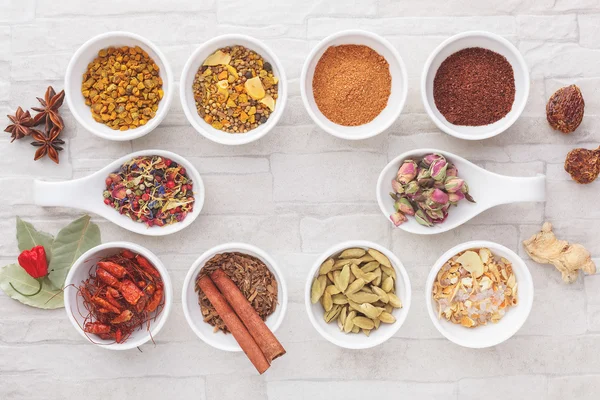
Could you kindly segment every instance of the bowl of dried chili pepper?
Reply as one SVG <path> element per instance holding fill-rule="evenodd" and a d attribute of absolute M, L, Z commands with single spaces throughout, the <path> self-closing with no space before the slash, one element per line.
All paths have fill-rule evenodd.
<path fill-rule="evenodd" d="M 108 140 L 127 141 L 141 137 L 149 133 L 159 125 L 166 115 L 170 106 L 173 92 L 173 75 L 166 58 L 158 47 L 146 38 L 129 32 L 108 32 L 92 38 L 83 44 L 72 57 L 68 65 L 65 77 L 65 96 L 70 110 L 78 122 L 87 130 L 95 135 Z"/>
<path fill-rule="evenodd" d="M 111 242 L 94 247 L 79 257 L 68 273 L 65 283 L 65 308 L 69 319 L 78 332 L 90 342 L 110 350 L 125 350 L 135 348 L 149 341 L 153 341 L 166 322 L 171 309 L 173 297 L 171 281 L 168 272 L 157 256 L 144 247 L 128 242 Z"/>

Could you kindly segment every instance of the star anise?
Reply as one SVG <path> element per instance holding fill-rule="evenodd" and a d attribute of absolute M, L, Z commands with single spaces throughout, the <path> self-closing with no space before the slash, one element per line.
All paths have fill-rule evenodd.
<path fill-rule="evenodd" d="M 32 107 L 32 110 L 39 112 L 34 118 L 34 124 L 37 125 L 44 121 L 47 127 L 50 123 L 62 130 L 65 127 L 61 116 L 59 115 L 58 110 L 62 105 L 64 100 L 65 94 L 64 90 L 63 90 L 57 94 L 56 93 L 52 86 L 49 86 L 45 94 L 45 99 L 37 98 L 43 107 Z"/>
<path fill-rule="evenodd" d="M 31 127 L 34 123 L 34 120 L 32 119 L 29 111 L 25 111 L 19 106 L 14 116 L 6 115 L 11 120 L 12 124 L 8 125 L 5 129 L 5 132 L 11 133 L 12 138 L 11 142 L 17 139 L 20 139 L 31 134 Z"/>
<path fill-rule="evenodd" d="M 46 132 L 44 132 L 32 128 L 32 136 L 34 140 L 31 145 L 39 147 L 34 156 L 34 160 L 38 160 L 48 154 L 51 160 L 58 164 L 59 162 L 59 157 L 58 152 L 64 149 L 60 146 L 66 144 L 63 140 L 58 138 L 61 131 L 57 126 Z"/>

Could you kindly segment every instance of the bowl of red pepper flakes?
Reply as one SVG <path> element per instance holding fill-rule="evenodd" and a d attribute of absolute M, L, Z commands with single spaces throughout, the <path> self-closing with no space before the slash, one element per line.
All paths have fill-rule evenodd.
<path fill-rule="evenodd" d="M 160 259 L 149 250 L 133 243 L 125 242 L 111 242 L 94 247 L 79 257 L 70 270 L 65 282 L 65 308 L 69 319 L 78 332 L 90 342 L 110 350 L 123 350 L 132 349 L 150 341 L 154 342 L 157 335 L 165 324 L 172 306 L 173 297 L 171 280 L 167 271 Z"/>
<path fill-rule="evenodd" d="M 160 227 L 181 222 L 194 210 L 194 183 L 187 174 L 185 167 L 169 158 L 157 155 L 144 155 L 135 157 L 121 165 L 118 171 L 110 174 L 106 179 L 106 188 L 103 194 L 105 204 L 136 222 L 144 223 L 149 227 L 156 226 Z"/>

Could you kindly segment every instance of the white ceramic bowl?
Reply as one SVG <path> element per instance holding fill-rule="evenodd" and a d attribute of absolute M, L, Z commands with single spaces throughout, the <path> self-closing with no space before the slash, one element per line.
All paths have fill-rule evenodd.
<path fill-rule="evenodd" d="M 384 38 L 371 32 L 359 30 L 347 30 L 329 36 L 316 45 L 307 58 L 304 64 L 301 75 L 301 95 L 307 112 L 318 126 L 327 132 L 342 139 L 357 140 L 369 138 L 377 135 L 392 125 L 398 118 L 404 106 L 408 91 L 408 83 L 406 67 L 397 50 Z M 315 101 L 312 88 L 314 73 L 316 67 L 321 57 L 329 47 L 348 44 L 366 45 L 381 55 L 387 60 L 392 80 L 391 92 L 387 105 L 381 113 L 369 123 L 358 126 L 342 126 L 331 121 L 321 113 Z"/>
<path fill-rule="evenodd" d="M 447 39 L 436 48 L 429 57 L 424 66 L 421 83 L 421 91 L 423 104 L 429 116 L 438 127 L 438 128 L 451 135 L 465 140 L 478 140 L 493 137 L 505 131 L 515 122 L 524 110 L 529 95 L 530 85 L 528 68 L 523 57 L 516 47 L 503 37 L 489 32 L 479 31 L 472 31 L 458 34 Z M 460 50 L 473 47 L 479 47 L 488 49 L 504 56 L 512 66 L 514 72 L 515 86 L 515 99 L 511 111 L 502 119 L 492 124 L 483 126 L 460 126 L 449 123 L 436 107 L 433 95 L 433 84 L 435 76 L 442 62 L 451 55 Z"/>
<path fill-rule="evenodd" d="M 125 141 L 135 139 L 146 135 L 158 126 L 167 114 L 172 99 L 173 85 L 173 76 L 169 65 L 164 55 L 153 43 L 139 35 L 127 32 L 116 31 L 102 34 L 87 41 L 75 52 L 68 65 L 65 77 L 64 87 L 66 100 L 70 110 L 78 121 L 85 129 L 102 138 L 117 141 Z M 109 47 L 118 47 L 121 46 L 138 46 L 147 52 L 160 69 L 159 74 L 163 81 L 164 98 L 159 102 L 156 114 L 146 125 L 125 131 L 114 130 L 105 125 L 94 120 L 89 106 L 85 104 L 85 100 L 81 92 L 82 77 L 87 68 L 88 64 L 96 58 L 100 50 Z"/>
<path fill-rule="evenodd" d="M 364 349 L 374 347 L 384 342 L 390 338 L 400 329 L 408 314 L 411 304 L 411 284 L 407 273 L 401 261 L 389 250 L 375 243 L 363 240 L 352 240 L 337 244 L 326 251 L 316 260 L 310 270 L 305 287 L 305 304 L 308 316 L 313 326 L 324 338 L 340 347 L 351 349 Z M 340 331 L 338 325 L 334 322 L 326 323 L 324 319 L 325 312 L 319 301 L 313 305 L 310 298 L 312 284 L 322 263 L 329 258 L 337 255 L 346 249 L 355 247 L 367 249 L 371 248 L 380 251 L 390 260 L 396 272 L 397 277 L 396 288 L 396 293 L 403 304 L 402 308 L 393 310 L 393 314 L 397 321 L 392 324 L 381 324 L 379 328 L 372 330 L 369 337 L 363 334 L 346 334 Z"/>
<path fill-rule="evenodd" d="M 229 34 L 216 37 L 204 43 L 194 51 L 185 64 L 180 81 L 180 99 L 185 114 L 188 120 L 195 129 L 206 138 L 218 143 L 228 145 L 239 145 L 252 142 L 263 137 L 277 124 L 283 113 L 286 105 L 288 92 L 287 80 L 283 66 L 279 59 L 271 49 L 260 41 L 250 36 L 238 34 Z M 232 134 L 214 128 L 200 117 L 197 111 L 192 87 L 196 73 L 207 57 L 222 47 L 240 45 L 252 50 L 261 56 L 265 61 L 270 63 L 273 69 L 274 76 L 279 79 L 278 88 L 278 97 L 276 101 L 275 109 L 269 117 L 266 123 L 260 125 L 254 129 L 242 134 Z"/>
<path fill-rule="evenodd" d="M 278 303 L 276 309 L 264 322 L 274 334 L 283 321 L 287 309 L 288 293 L 286 284 L 282 273 L 276 263 L 267 253 L 255 246 L 243 243 L 226 243 L 212 248 L 201 255 L 190 268 L 183 283 L 182 294 L 182 302 L 185 318 L 196 335 L 206 343 L 218 349 L 232 352 L 243 351 L 232 335 L 221 332 L 214 332 L 214 327 L 204 321 L 198 299 L 198 295 L 195 289 L 196 278 L 207 261 L 217 254 L 228 252 L 238 252 L 256 257 L 265 263 L 276 279 L 278 287 Z"/>
<path fill-rule="evenodd" d="M 64 299 L 67 316 L 77 331 L 88 341 L 108 350 L 126 350 L 135 348 L 155 338 L 163 327 L 169 315 L 173 300 L 173 291 L 171 281 L 167 270 L 158 257 L 144 247 L 128 242 L 110 242 L 92 248 L 79 257 L 70 270 L 65 280 Z M 164 308 L 157 318 L 150 320 L 150 330 L 148 331 L 145 326 L 133 332 L 129 338 L 123 343 L 116 343 L 110 340 L 104 340 L 93 334 L 87 334 L 83 331 L 84 321 L 82 314 L 86 313 L 82 297 L 77 295 L 78 291 L 77 287 L 96 269 L 95 263 L 105 257 L 116 254 L 123 249 L 128 249 L 145 257 L 159 272 L 164 284 Z"/>
<path fill-rule="evenodd" d="M 60 182 L 49 182 L 37 180 L 33 181 L 33 196 L 34 204 L 42 206 L 54 206 L 76 208 L 95 213 L 124 228 L 136 233 L 149 236 L 159 236 L 168 235 L 179 231 L 192 224 L 201 212 L 205 197 L 205 188 L 200 175 L 195 167 L 189 161 L 175 153 L 162 150 L 154 150 L 150 149 L 135 152 L 117 159 L 95 173 L 82 178 Z M 163 226 L 155 226 L 149 227 L 144 223 L 134 221 L 130 218 L 120 213 L 104 203 L 103 192 L 106 187 L 105 181 L 109 174 L 119 170 L 122 164 L 138 156 L 152 156 L 155 155 L 161 156 L 172 160 L 183 166 L 186 170 L 186 175 L 192 180 L 195 203 L 193 211 L 187 215 L 183 221 Z"/>
<path fill-rule="evenodd" d="M 533 303 L 534 289 L 531 275 L 524 261 L 513 251 L 497 243 L 486 241 L 471 241 L 456 246 L 444 253 L 435 263 L 428 277 L 425 289 L 425 294 L 428 313 L 434 325 L 442 335 L 451 341 L 459 345 L 470 348 L 483 348 L 495 346 L 505 341 L 514 335 L 522 326 L 529 316 Z M 507 309 L 505 316 L 496 324 L 492 323 L 474 328 L 467 328 L 448 321 L 444 318 L 439 319 L 437 307 L 432 298 L 433 285 L 437 274 L 442 266 L 455 255 L 464 250 L 486 247 L 494 254 L 505 258 L 511 262 L 518 286 L 518 304 Z"/>

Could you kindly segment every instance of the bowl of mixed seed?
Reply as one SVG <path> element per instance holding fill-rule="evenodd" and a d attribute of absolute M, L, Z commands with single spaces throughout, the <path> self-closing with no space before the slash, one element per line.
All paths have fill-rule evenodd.
<path fill-rule="evenodd" d="M 186 117 L 195 129 L 205 137 L 215 142 L 228 145 L 244 144 L 257 140 L 265 135 L 276 125 L 284 110 L 287 96 L 287 84 L 284 70 L 277 56 L 264 43 L 245 35 L 223 35 L 204 43 L 189 58 L 182 73 L 180 87 L 180 98 Z"/>
<path fill-rule="evenodd" d="M 70 110 L 78 122 L 87 130 L 104 139 L 119 141 L 127 141 L 141 137 L 149 133 L 159 125 L 166 115 L 170 106 L 173 89 L 173 76 L 168 62 L 158 47 L 148 40 L 136 34 L 125 32 L 109 32 L 97 36 L 89 40 L 80 47 L 73 56 L 68 66 L 65 78 L 65 96 Z"/>

